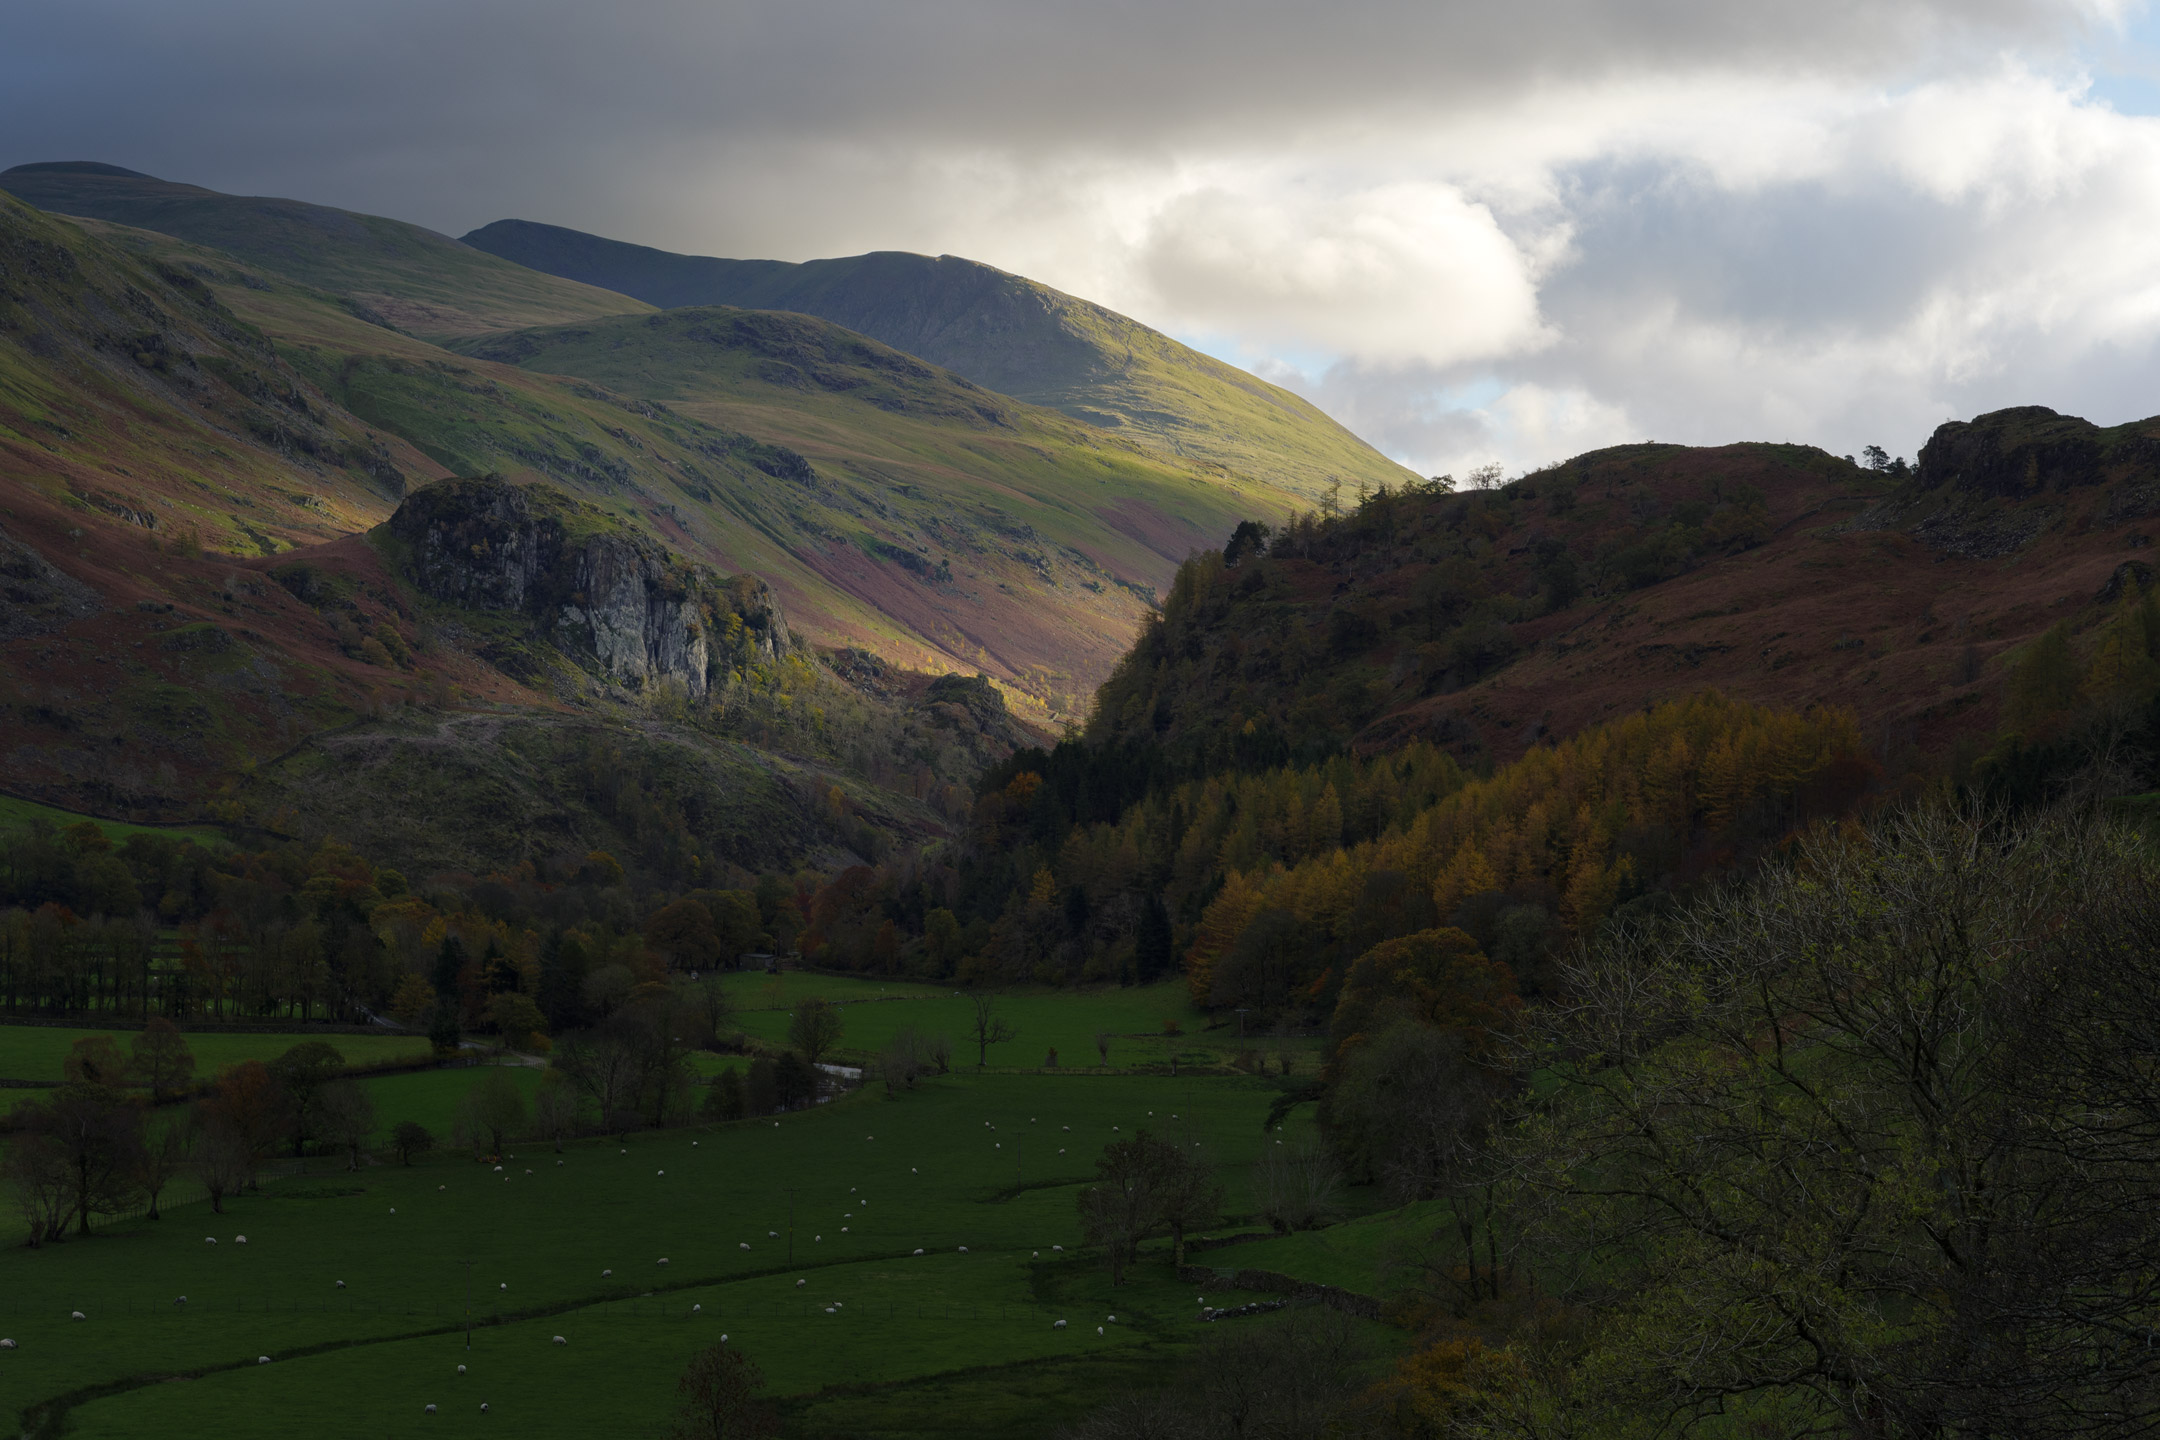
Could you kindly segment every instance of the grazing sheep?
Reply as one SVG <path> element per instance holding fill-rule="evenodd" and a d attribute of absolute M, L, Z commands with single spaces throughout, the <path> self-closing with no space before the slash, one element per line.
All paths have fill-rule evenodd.
<path fill-rule="evenodd" d="M 85 1313 L 78 1310 L 71 1312 L 71 1318 L 75 1321 L 82 1321 L 86 1319 Z"/>
<path fill-rule="evenodd" d="M 461 1375 L 467 1373 L 467 1368 L 464 1364 L 457 1365 L 457 1373 Z"/>
<path fill-rule="evenodd" d="M 504 1167 L 498 1164 L 493 1167 L 493 1172 L 502 1172 Z"/>
<path fill-rule="evenodd" d="M 723 1344 L 727 1342 L 729 1337 L 726 1333 L 723 1333 L 720 1339 Z"/>
<path fill-rule="evenodd" d="M 437 1406 L 433 1403 L 425 1405 L 424 1410 L 424 1414 L 433 1414 L 437 1413 Z"/>
<path fill-rule="evenodd" d="M 822 1241 L 822 1235 L 814 1236 L 814 1243 Z"/>
<path fill-rule="evenodd" d="M 559 1345 L 567 1345 L 566 1338 L 560 1335 L 556 1335 L 552 1337 L 552 1343 Z"/>
<path fill-rule="evenodd" d="M 243 1245 L 247 1243 L 247 1238 L 243 1235 L 235 1236 L 235 1243 Z"/>
<path fill-rule="evenodd" d="M 850 1227 L 843 1225 L 841 1228 L 841 1233 L 848 1233 Z"/>
<path fill-rule="evenodd" d="M 489 1407 L 486 1402 L 482 1402 L 480 1407 L 481 1413 L 485 1414 L 488 1413 Z"/>
<path fill-rule="evenodd" d="M 916 1255 L 921 1255 L 925 1253 L 923 1249 L 918 1247 L 912 1253 Z"/>
<path fill-rule="evenodd" d="M 963 1254 L 968 1253 L 968 1247 L 964 1246 L 958 1247 L 958 1252 Z"/>
<path fill-rule="evenodd" d="M 264 1365 L 270 1363 L 270 1357 L 266 1355 L 259 1355 L 257 1364 Z"/>
<path fill-rule="evenodd" d="M 339 1280 L 335 1282 L 335 1288 L 340 1288 L 338 1289 L 346 1288 L 346 1282 Z"/>
<path fill-rule="evenodd" d="M 691 1143 L 693 1148 L 697 1148 L 699 1142 L 693 1140 Z"/>
<path fill-rule="evenodd" d="M 693 1304 L 691 1313 L 696 1314 L 701 1313 L 701 1304 Z"/>
<path fill-rule="evenodd" d="M 1062 1329 L 1067 1328 L 1067 1321 L 1060 1319 L 1053 1323 L 1053 1329 Z"/>
<path fill-rule="evenodd" d="M 1116 1318 L 1114 1314 L 1106 1316 L 1106 1323 L 1116 1323 Z"/>
<path fill-rule="evenodd" d="M 174 1303 L 176 1307 L 183 1306 L 187 1303 L 187 1297 L 183 1295 L 176 1298 Z"/>
<path fill-rule="evenodd" d="M 658 1176 L 664 1177 L 665 1173 L 664 1169 L 657 1171 Z"/>
<path fill-rule="evenodd" d="M 439 1191 L 446 1191 L 447 1187 L 446 1185 L 439 1185 L 438 1188 Z"/>
<path fill-rule="evenodd" d="M 824 1312 L 829 1315 L 837 1313 L 834 1307 L 826 1307 Z"/>
<path fill-rule="evenodd" d="M 742 1250 L 747 1251 L 751 1249 L 751 1246 L 746 1242 L 740 1242 L 739 1247 Z"/>
<path fill-rule="evenodd" d="M 1098 1336 L 1102 1336 L 1105 1332 L 1103 1326 L 1098 1326 L 1097 1329 Z"/>
<path fill-rule="evenodd" d="M 390 1207 L 389 1213 L 393 1215 L 397 1213 L 395 1207 Z"/>
<path fill-rule="evenodd" d="M 807 1279 L 799 1279 L 795 1282 L 797 1288 L 801 1288 L 807 1285 Z"/>
<path fill-rule="evenodd" d="M 206 1244 L 214 1245 L 218 1243 L 215 1237 L 205 1237 Z"/>
<path fill-rule="evenodd" d="M 1035 1251 L 1031 1253 L 1031 1258 L 1039 1258 L 1041 1252 Z"/>
<path fill-rule="evenodd" d="M 769 1238 L 778 1238 L 780 1233 L 775 1230 L 770 1230 L 768 1233 Z"/>
<path fill-rule="evenodd" d="M 658 1265 L 664 1266 L 670 1263 L 668 1257 L 660 1257 L 657 1262 Z"/>
<path fill-rule="evenodd" d="M 1062 1252 L 1062 1245 L 1053 1245 L 1053 1252 Z"/>
<path fill-rule="evenodd" d="M 499 1283 L 499 1289 L 503 1291 L 507 1291 L 507 1282 Z"/>
<path fill-rule="evenodd" d="M 6 1339 L 0 1339 L 0 1349 L 9 1350 L 17 1349 L 17 1342 L 10 1338 Z"/>
<path fill-rule="evenodd" d="M 612 1269 L 604 1269 L 602 1273 L 603 1278 L 611 1278 L 612 1274 Z"/>

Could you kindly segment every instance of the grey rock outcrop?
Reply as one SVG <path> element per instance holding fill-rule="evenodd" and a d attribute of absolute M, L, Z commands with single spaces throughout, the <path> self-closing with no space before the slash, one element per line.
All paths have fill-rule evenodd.
<path fill-rule="evenodd" d="M 744 659 L 777 658 L 790 644 L 785 618 L 771 589 L 753 576 L 724 577 L 681 559 L 602 512 L 547 487 L 480 478 L 442 481 L 410 494 L 388 523 L 411 581 L 433 599 L 475 611 L 518 614 L 530 618 L 538 637 L 586 667 L 636 690 L 666 679 L 680 681 L 692 696 L 702 696 Z"/>

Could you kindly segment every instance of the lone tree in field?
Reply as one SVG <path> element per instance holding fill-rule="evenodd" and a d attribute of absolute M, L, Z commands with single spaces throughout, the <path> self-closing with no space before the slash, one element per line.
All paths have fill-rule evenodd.
<path fill-rule="evenodd" d="M 1185 1262 L 1186 1231 L 1212 1225 L 1222 1212 L 1223 1190 L 1212 1167 L 1196 1144 L 1188 1137 L 1176 1140 L 1148 1140 L 1157 1170 L 1158 1208 L 1161 1223 L 1169 1229 L 1173 1243 L 1173 1265 L 1180 1268 Z"/>
<path fill-rule="evenodd" d="M 778 1426 L 770 1412 L 754 1398 L 765 1382 L 759 1368 L 745 1356 L 723 1343 L 706 1349 L 695 1356 L 679 1381 L 680 1404 L 668 1440 L 745 1440 L 777 1434 Z"/>
<path fill-rule="evenodd" d="M 1114 1286 L 1123 1284 L 1126 1268 L 1141 1241 L 1164 1224 L 1164 1208 L 1173 1175 L 1171 1163 L 1174 1148 L 1142 1131 L 1129 1138 L 1109 1142 L 1096 1162 L 1097 1182 L 1081 1191 L 1077 1199 L 1085 1242 L 1103 1247 Z"/>
<path fill-rule="evenodd" d="M 396 1125 L 392 1136 L 393 1148 L 401 1164 L 410 1165 L 415 1154 L 425 1153 L 434 1146 L 434 1137 L 426 1127 L 415 1121 L 407 1120 Z"/>
<path fill-rule="evenodd" d="M 501 1067 L 492 1067 L 467 1093 L 459 1104 L 458 1120 L 465 1137 L 474 1147 L 488 1154 L 499 1155 L 508 1136 L 526 1122 L 527 1108 L 523 1093 L 509 1070 Z"/>
<path fill-rule="evenodd" d="M 376 1110 L 373 1100 L 361 1086 L 352 1080 L 339 1078 L 323 1086 L 317 1098 L 321 1136 L 345 1152 L 349 1169 L 358 1170 L 368 1140 L 376 1127 Z"/>
<path fill-rule="evenodd" d="M 132 1080 L 150 1090 L 153 1104 L 160 1103 L 186 1090 L 194 1071 L 196 1062 L 183 1037 L 171 1021 L 162 1017 L 152 1017 L 132 1042 L 129 1070 Z"/>
<path fill-rule="evenodd" d="M 815 1066 L 837 1045 L 842 1033 L 842 1019 L 839 1007 L 823 999 L 814 997 L 798 1003 L 789 1027 L 789 1043 L 810 1065 Z"/>
<path fill-rule="evenodd" d="M 267 1065 L 270 1074 L 291 1100 L 286 1112 L 296 1157 L 302 1155 L 307 1141 L 315 1137 L 320 1128 L 319 1098 L 324 1088 L 344 1070 L 346 1061 L 341 1053 L 326 1041 L 306 1041 L 292 1047 Z"/>
<path fill-rule="evenodd" d="M 975 997 L 970 1033 L 978 1046 L 978 1069 L 986 1066 L 987 1050 L 991 1045 L 1009 1042 L 1018 1037 L 1017 1029 L 995 1014 L 995 998 L 986 994 Z"/>

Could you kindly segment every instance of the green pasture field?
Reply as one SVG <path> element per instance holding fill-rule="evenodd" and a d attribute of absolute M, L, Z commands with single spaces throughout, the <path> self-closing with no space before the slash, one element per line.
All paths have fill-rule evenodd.
<path fill-rule="evenodd" d="M 1429 1201 L 1355 1218 L 1321 1229 L 1205 1251 L 1191 1257 L 1191 1262 L 1225 1271 L 1247 1268 L 1268 1270 L 1369 1295 L 1384 1296 L 1402 1288 L 1406 1278 L 1398 1271 L 1428 1251 L 1444 1264 L 1454 1264 L 1459 1254 L 1448 1207 L 1444 1201 Z"/>
<path fill-rule="evenodd" d="M 323 1160 L 214 1216 L 203 1202 L 172 1208 L 163 1222 L 125 1221 L 57 1247 L 0 1249 L 0 1333 L 21 1345 L 0 1355 L 0 1408 L 12 1411 L 91 1389 L 69 1416 L 70 1435 L 363 1436 L 482 1433 L 482 1425 L 539 1437 L 653 1433 L 663 1422 L 687 1358 L 725 1333 L 762 1366 L 801 1434 L 1044 1434 L 1076 1418 L 1101 1391 L 1171 1362 L 1200 1332 L 1197 1298 L 1155 1253 L 1113 1294 L 1099 1260 L 1080 1251 L 1075 1197 L 1103 1143 L 1144 1126 L 1187 1134 L 1220 1164 L 1231 1214 L 1249 1210 L 1249 1165 L 1273 1138 L 1259 1129 L 1275 1088 L 1247 1077 L 1215 1075 L 955 1075 L 890 1100 L 874 1088 L 808 1113 L 608 1141 L 517 1145 L 499 1173 L 456 1154 L 344 1173 Z M 371 1080 L 386 1120 L 400 1119 L 398 1100 L 450 1102 L 480 1075 L 469 1069 Z M 461 1330 L 469 1279 L 476 1323 L 469 1353 Z"/>
<path fill-rule="evenodd" d="M 1061 1069 L 1095 1069 L 1102 1065 L 1093 1037 L 1099 1031 L 1112 1033 L 1107 1064 L 1114 1069 L 1164 1065 L 1173 1050 L 1181 1064 L 1222 1064 L 1244 1047 L 1259 1051 L 1274 1067 L 1277 1041 L 1255 1034 L 1240 1044 L 1235 1023 L 1209 1030 L 1209 1016 L 1193 1007 L 1185 982 L 1177 979 L 1143 987 L 999 992 L 996 1013 L 1017 1031 L 1016 1039 L 991 1047 L 987 1063 L 1000 1067 L 1040 1067 L 1054 1046 Z M 955 1065 L 973 1067 L 978 1052 L 969 1036 L 974 1010 L 974 996 L 952 987 L 785 972 L 780 975 L 744 974 L 727 976 L 725 988 L 738 1009 L 733 1024 L 747 1034 L 776 1044 L 785 1042 L 792 1004 L 816 995 L 842 1006 L 843 1028 L 840 1059 L 875 1057 L 901 1028 L 911 1026 L 923 1035 L 950 1037 Z M 1294 1073 L 1310 1073 L 1317 1063 L 1319 1040 L 1298 1037 L 1289 1041 Z M 1166 1049 L 1165 1022 L 1176 1021 L 1183 1033 Z"/>
<path fill-rule="evenodd" d="M 207 847 L 223 847 L 230 843 L 223 834 L 213 829 L 198 827 L 168 828 L 104 820 L 10 796 L 0 795 L 0 831 L 29 828 L 34 822 L 41 820 L 62 829 L 86 821 L 96 824 L 110 842 L 118 843 L 137 833 L 163 836 L 178 840 L 190 840 Z"/>
<path fill-rule="evenodd" d="M 305 1033 L 269 1034 L 217 1032 L 189 1032 L 184 1037 L 196 1061 L 196 1076 L 209 1079 L 223 1066 L 251 1059 L 270 1060 L 303 1041 L 324 1040 L 342 1052 L 349 1067 L 366 1068 L 423 1061 L 431 1052 L 426 1037 Z M 69 1028 L 0 1024 L 0 1079 L 61 1080 L 62 1064 L 71 1047 L 80 1039 L 101 1035 L 110 1038 L 126 1053 L 138 1031 L 134 1029 Z"/>
<path fill-rule="evenodd" d="M 448 1068 L 377 1077 L 361 1081 L 376 1105 L 377 1129 L 372 1144 L 379 1149 L 389 1147 L 392 1133 L 398 1124 L 411 1119 L 425 1126 L 441 1145 L 448 1145 L 457 1104 L 485 1071 L 475 1068 Z M 545 1070 L 531 1066 L 507 1066 L 530 1104 Z"/>

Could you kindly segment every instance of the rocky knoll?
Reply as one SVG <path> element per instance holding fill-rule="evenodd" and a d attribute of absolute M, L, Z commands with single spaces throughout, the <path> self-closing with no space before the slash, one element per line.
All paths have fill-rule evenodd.
<path fill-rule="evenodd" d="M 765 582 L 749 576 L 725 577 L 682 560 L 605 514 L 546 486 L 518 484 L 488 477 L 441 481 L 410 494 L 387 524 L 409 577 L 427 596 L 468 610 L 528 617 L 540 637 L 581 664 L 635 690 L 672 678 L 697 697 L 724 682 L 728 671 L 758 658 L 776 658 L 792 643 L 779 603 Z"/>

